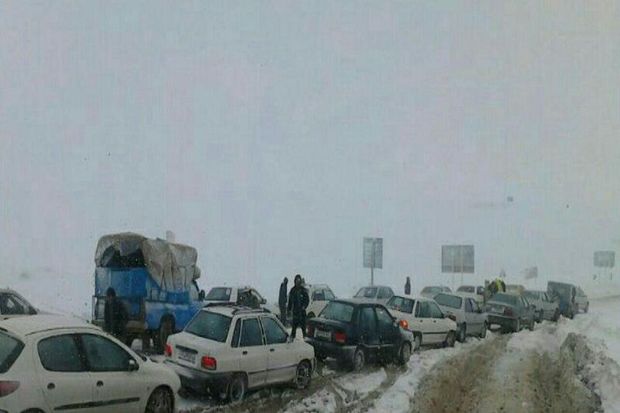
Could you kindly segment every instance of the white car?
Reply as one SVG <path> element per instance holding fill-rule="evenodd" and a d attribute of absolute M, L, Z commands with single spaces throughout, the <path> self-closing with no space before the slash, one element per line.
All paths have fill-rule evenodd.
<path fill-rule="evenodd" d="M 310 302 L 306 310 L 307 318 L 313 318 L 319 315 L 329 302 L 330 301 L 336 298 L 334 294 L 329 287 L 325 284 L 313 284 L 311 285 L 306 285 Z"/>
<path fill-rule="evenodd" d="M 314 347 L 301 340 L 290 340 L 287 332 L 275 315 L 264 310 L 258 310 L 232 306 L 213 306 L 204 308 L 195 315 L 182 332 L 169 337 L 165 350 L 167 365 L 172 367 L 180 377 L 183 387 L 203 393 L 208 391 L 215 396 L 226 399 L 234 403 L 242 400 L 248 390 L 278 383 L 290 383 L 299 389 L 308 388 L 315 365 Z"/>
<path fill-rule="evenodd" d="M 385 286 L 367 286 L 360 289 L 353 298 L 358 301 L 365 302 L 370 302 L 384 304 L 384 306 L 387 302 L 394 294 L 393 290 L 389 287 Z"/>
<path fill-rule="evenodd" d="M 426 298 L 433 299 L 437 294 L 442 293 L 451 293 L 451 289 L 449 287 L 445 286 L 427 286 L 422 289 L 420 294 L 421 296 Z"/>
<path fill-rule="evenodd" d="M 174 412 L 176 395 L 180 387 L 180 380 L 171 369 L 138 355 L 119 341 L 92 325 L 77 319 L 47 315 L 35 315 L 31 317 L 14 318 L 0 322 L 0 412 L 85 412 L 102 413 L 125 412 L 129 413 Z"/>
<path fill-rule="evenodd" d="M 267 302 L 257 290 L 250 286 L 225 287 L 213 287 L 206 296 L 204 302 L 205 306 L 225 304 L 240 305 L 246 305 L 257 308 L 264 306 Z"/>
<path fill-rule="evenodd" d="M 458 329 L 457 338 L 460 342 L 464 342 L 467 336 L 477 336 L 481 338 L 486 337 L 488 326 L 488 317 L 486 313 L 482 311 L 475 299 L 469 296 L 462 296 L 457 294 L 439 293 L 434 299 L 441 309 L 446 315 L 455 317 Z"/>
<path fill-rule="evenodd" d="M 558 321 L 560 314 L 559 305 L 557 301 L 552 300 L 545 291 L 539 291 L 525 290 L 523 295 L 532 306 L 534 307 L 535 321 L 540 322 L 543 320 Z"/>
<path fill-rule="evenodd" d="M 15 291 L 8 289 L 0 289 L 0 320 L 16 317 L 27 315 L 34 315 L 40 312 L 23 297 Z"/>
<path fill-rule="evenodd" d="M 418 350 L 423 345 L 442 344 L 446 346 L 453 346 L 456 338 L 457 325 L 454 319 L 445 316 L 437 304 L 433 300 L 423 297 L 414 298 L 399 296 L 393 296 L 386 305 L 391 314 L 398 320 L 402 327 L 412 331 L 414 335 L 414 350 Z"/>
<path fill-rule="evenodd" d="M 484 293 L 485 291 L 483 286 L 463 285 L 457 288 L 456 292 L 463 295 L 468 294 L 475 298 L 479 305 L 484 302 Z"/>

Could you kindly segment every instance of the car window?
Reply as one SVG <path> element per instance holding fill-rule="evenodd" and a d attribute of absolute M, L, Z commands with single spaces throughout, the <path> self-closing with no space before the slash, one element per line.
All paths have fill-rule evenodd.
<path fill-rule="evenodd" d="M 376 326 L 377 324 L 374 309 L 371 307 L 366 306 L 361 308 L 360 313 L 360 330 L 365 333 L 374 333 L 376 330 Z"/>
<path fill-rule="evenodd" d="M 325 301 L 325 294 L 324 290 L 317 290 L 313 292 L 312 299 L 314 301 Z"/>
<path fill-rule="evenodd" d="M 320 314 L 319 316 L 326 319 L 331 320 L 344 322 L 348 323 L 351 322 L 353 316 L 354 306 L 350 304 L 334 301 L 330 301 Z"/>
<path fill-rule="evenodd" d="M 427 302 L 428 306 L 429 306 L 430 314 L 431 318 L 435 318 L 435 319 L 439 318 L 443 318 L 443 314 L 441 310 L 437 304 L 433 302 Z"/>
<path fill-rule="evenodd" d="M 261 317 L 262 324 L 265 334 L 266 344 L 277 344 L 286 343 L 288 338 L 287 334 L 281 326 L 273 319 L 269 317 Z"/>
<path fill-rule="evenodd" d="M 363 287 L 365 288 L 361 288 L 355 296 L 357 298 L 375 298 L 378 289 L 375 287 Z"/>
<path fill-rule="evenodd" d="M 375 308 L 376 311 L 379 328 L 384 329 L 389 328 L 387 327 L 392 327 L 394 323 L 394 320 L 387 310 L 387 309 L 379 306 Z"/>
<path fill-rule="evenodd" d="M 538 299 L 539 297 L 537 292 L 531 291 L 525 291 L 523 294 L 523 296 L 529 299 L 534 300 Z"/>
<path fill-rule="evenodd" d="M 20 354 L 24 346 L 22 342 L 15 338 L 7 334 L 0 331 L 0 374 L 6 373 L 13 364 Z"/>
<path fill-rule="evenodd" d="M 263 345 L 262 332 L 260 328 L 259 323 L 257 318 L 251 318 L 243 320 L 241 334 L 240 347 L 245 347 L 258 346 Z"/>
<path fill-rule="evenodd" d="M 0 294 L 0 313 L 4 315 L 20 315 L 27 314 L 27 310 L 24 304 L 22 304 L 18 298 L 12 294 Z"/>
<path fill-rule="evenodd" d="M 335 295 L 333 293 L 330 289 L 325 289 L 324 292 L 326 301 L 327 300 L 331 300 L 335 299 Z"/>
<path fill-rule="evenodd" d="M 235 348 L 239 347 L 239 341 L 241 325 L 241 321 L 239 318 L 236 322 L 231 343 L 231 347 Z"/>
<path fill-rule="evenodd" d="M 465 311 L 468 312 L 474 312 L 473 307 L 470 299 L 466 299 L 465 304 Z"/>
<path fill-rule="evenodd" d="M 491 301 L 508 304 L 511 305 L 517 305 L 517 296 L 501 293 L 497 293 L 492 297 Z"/>
<path fill-rule="evenodd" d="M 444 294 L 438 294 L 434 299 L 439 305 L 443 306 L 452 307 L 450 308 L 460 309 L 462 305 L 462 298 L 454 295 Z"/>
<path fill-rule="evenodd" d="M 377 298 L 380 299 L 385 299 L 389 298 L 393 295 L 392 291 L 389 288 L 383 287 L 379 289 L 379 290 Z"/>
<path fill-rule="evenodd" d="M 46 370 L 57 372 L 77 372 L 86 371 L 84 360 L 78 349 L 76 341 L 76 336 L 72 335 L 61 335 L 41 340 L 38 344 L 38 353 L 41 363 Z"/>
<path fill-rule="evenodd" d="M 386 304 L 386 308 L 393 310 L 407 313 L 412 314 L 415 302 L 414 300 L 402 297 L 397 296 L 393 296 Z"/>
<path fill-rule="evenodd" d="M 418 317 L 421 318 L 430 318 L 430 309 L 429 302 L 425 301 L 420 301 L 419 304 L 419 310 Z"/>
<path fill-rule="evenodd" d="M 128 353 L 118 345 L 105 337 L 89 334 L 83 334 L 81 338 L 88 365 L 89 371 L 101 372 L 104 371 L 128 371 L 129 367 L 129 361 L 133 359 L 129 353 Z"/>
<path fill-rule="evenodd" d="M 481 309 L 480 308 L 478 304 L 474 299 L 470 299 L 473 311 L 473 312 L 477 312 Z"/>
<path fill-rule="evenodd" d="M 230 300 L 231 292 L 232 288 L 216 287 L 210 290 L 205 299 L 207 300 L 214 301 L 228 301 Z"/>
<path fill-rule="evenodd" d="M 186 327 L 184 331 L 197 336 L 222 343 L 226 341 L 232 319 L 230 317 L 210 311 L 200 311 L 191 320 Z"/>

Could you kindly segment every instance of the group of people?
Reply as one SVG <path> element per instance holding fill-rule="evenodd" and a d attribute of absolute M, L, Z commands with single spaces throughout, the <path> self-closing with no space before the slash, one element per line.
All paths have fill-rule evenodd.
<path fill-rule="evenodd" d="M 297 274 L 294 279 L 294 285 L 288 292 L 288 278 L 285 277 L 280 286 L 279 295 L 279 299 L 280 319 L 284 325 L 287 321 L 287 314 L 290 313 L 292 317 L 291 322 L 292 329 L 291 336 L 293 340 L 296 336 L 296 332 L 297 328 L 301 328 L 303 337 L 306 338 L 306 310 L 309 304 L 309 295 L 304 285 L 304 281 L 300 274 Z"/>

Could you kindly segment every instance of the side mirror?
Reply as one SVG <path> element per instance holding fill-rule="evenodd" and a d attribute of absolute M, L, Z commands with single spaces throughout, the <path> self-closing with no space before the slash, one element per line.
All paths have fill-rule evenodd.
<path fill-rule="evenodd" d="M 134 359 L 130 359 L 128 363 L 128 371 L 133 372 L 131 371 L 136 371 L 140 368 L 139 367 L 137 363 Z"/>

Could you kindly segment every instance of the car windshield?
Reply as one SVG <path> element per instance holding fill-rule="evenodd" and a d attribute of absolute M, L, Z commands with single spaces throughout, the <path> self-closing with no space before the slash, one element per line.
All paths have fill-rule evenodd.
<path fill-rule="evenodd" d="M 354 310 L 354 306 L 350 304 L 339 302 L 331 301 L 324 309 L 320 314 L 320 317 L 325 319 L 338 321 L 347 323 L 351 322 Z"/>
<path fill-rule="evenodd" d="M 357 298 L 374 298 L 377 294 L 377 292 L 378 288 L 374 287 L 363 287 L 365 288 L 361 288 L 355 296 Z"/>
<path fill-rule="evenodd" d="M 394 296 L 387 302 L 386 307 L 389 309 L 402 312 L 408 313 L 412 314 L 415 302 L 414 300 L 402 297 Z"/>
<path fill-rule="evenodd" d="M 229 301 L 230 299 L 231 292 L 231 288 L 217 287 L 216 288 L 212 288 L 206 297 L 206 300 L 217 301 Z"/>
<path fill-rule="evenodd" d="M 457 290 L 457 292 L 462 292 L 473 293 L 475 292 L 475 288 L 472 286 L 460 286 Z"/>
<path fill-rule="evenodd" d="M 517 305 L 517 297 L 513 295 L 498 293 L 493 296 L 490 301 L 495 302 L 507 304 L 515 306 Z"/>
<path fill-rule="evenodd" d="M 462 298 L 457 296 L 445 294 L 439 294 L 434 298 L 438 305 L 454 308 L 456 309 L 460 309 L 462 304 Z"/>
<path fill-rule="evenodd" d="M 13 337 L 5 333 L 0 332 L 0 373 L 6 373 L 13 364 L 21 352 L 24 346 L 20 341 Z"/>
<path fill-rule="evenodd" d="M 227 316 L 209 311 L 200 311 L 190 322 L 186 327 L 185 332 L 207 339 L 219 342 L 225 342 L 228 335 L 229 328 L 231 323 L 231 318 Z"/>
<path fill-rule="evenodd" d="M 438 293 L 442 292 L 442 288 L 440 287 L 425 287 L 422 291 L 422 293 Z"/>

